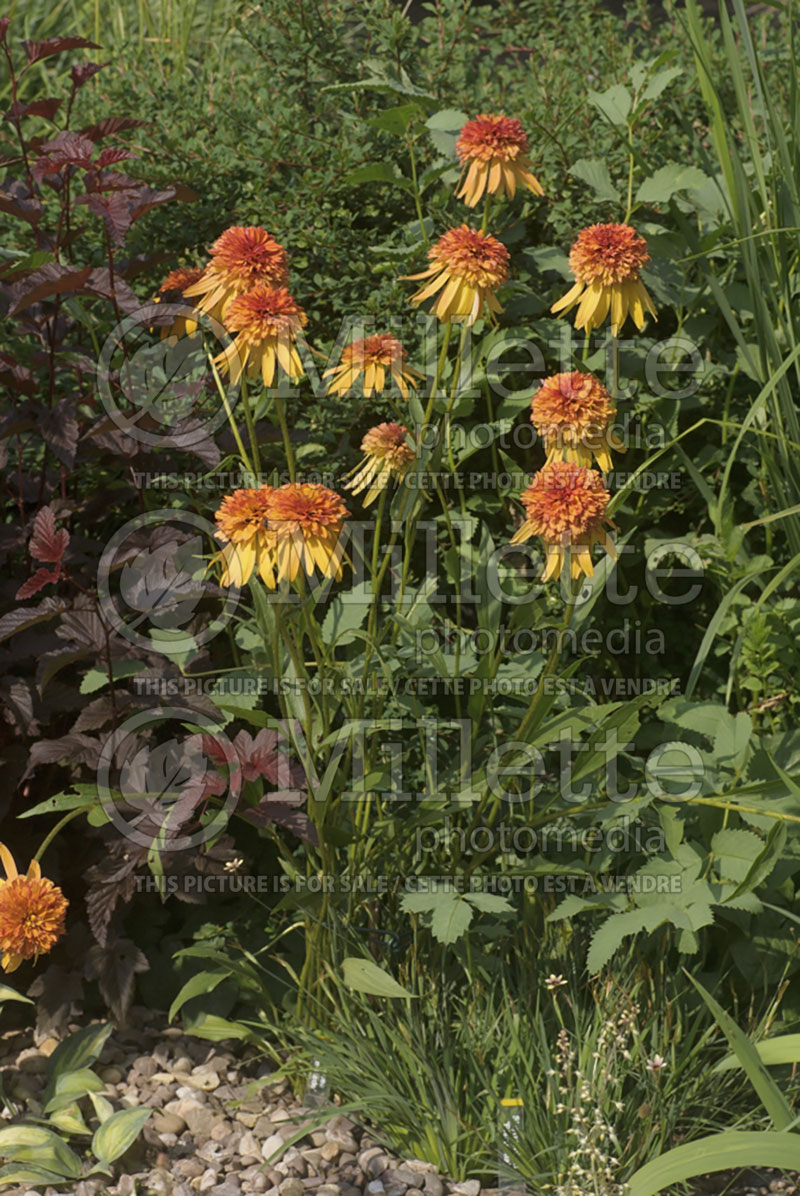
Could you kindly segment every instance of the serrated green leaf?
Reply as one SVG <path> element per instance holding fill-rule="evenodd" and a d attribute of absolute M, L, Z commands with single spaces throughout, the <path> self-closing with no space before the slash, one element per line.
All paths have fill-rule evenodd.
<path fill-rule="evenodd" d="M 464 897 L 456 893 L 442 893 L 442 899 L 432 912 L 431 929 L 434 936 L 438 941 L 447 944 L 453 943 L 463 936 L 468 929 L 473 917 L 473 911 L 471 906 Z"/>
<path fill-rule="evenodd" d="M 333 599 L 323 621 L 321 630 L 323 642 L 329 645 L 341 646 L 353 642 L 356 638 L 352 633 L 361 627 L 367 615 L 372 600 L 371 583 L 363 582 L 353 587 L 351 591 L 339 594 Z"/>
<path fill-rule="evenodd" d="M 619 83 L 602 92 L 597 92 L 589 88 L 587 94 L 590 102 L 615 126 L 624 126 L 630 113 L 632 105 L 632 96 L 628 89 Z"/>
<path fill-rule="evenodd" d="M 653 175 L 643 181 L 638 190 L 635 198 L 637 203 L 648 204 L 665 203 L 677 192 L 703 186 L 708 182 L 707 176 L 697 167 L 678 163 L 671 163 L 656 171 Z"/>
<path fill-rule="evenodd" d="M 591 159 L 579 159 L 569 169 L 569 173 L 590 185 L 600 201 L 617 201 L 621 198 L 619 191 L 612 182 L 606 161 Z"/>

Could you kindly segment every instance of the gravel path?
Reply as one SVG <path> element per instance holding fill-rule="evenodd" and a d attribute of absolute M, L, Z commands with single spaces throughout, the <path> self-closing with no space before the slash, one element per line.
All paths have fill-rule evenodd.
<path fill-rule="evenodd" d="M 337 1114 L 321 1128 L 312 1128 L 294 1146 L 285 1145 L 316 1111 L 297 1104 L 287 1081 L 269 1082 L 271 1068 L 238 1047 L 235 1054 L 221 1045 L 186 1036 L 179 1028 L 165 1027 L 165 1014 L 134 1007 L 128 1027 L 114 1032 L 94 1068 L 106 1085 L 105 1095 L 118 1107 L 149 1105 L 155 1110 L 140 1138 L 120 1162 L 116 1181 L 88 1179 L 71 1186 L 6 1189 L 10 1196 L 58 1196 L 69 1191 L 82 1196 L 193 1196 L 198 1192 L 218 1196 L 246 1196 L 254 1192 L 272 1196 L 442 1196 L 481 1196 L 477 1180 L 458 1184 L 443 1180 L 429 1163 L 391 1158 L 349 1118 Z M 50 1037 L 31 1047 L 30 1032 L 11 1031 L 0 1036 L 0 1070 L 6 1094 L 35 1114 L 40 1114 L 47 1058 L 58 1044 Z M 9 1124 L 9 1112 L 0 1114 L 0 1127 Z"/>
<path fill-rule="evenodd" d="M 271 1068 L 238 1046 L 235 1054 L 222 1046 L 187 1036 L 180 1029 L 166 1026 L 166 1015 L 134 1006 L 128 1027 L 114 1032 L 94 1069 L 106 1085 L 105 1094 L 116 1108 L 149 1105 L 155 1110 L 137 1142 L 118 1164 L 114 1181 L 87 1179 L 71 1186 L 4 1189 L 9 1196 L 160 1196 L 247 1196 L 261 1192 L 269 1196 L 425 1196 L 496 1196 L 498 1189 L 483 1189 L 477 1180 L 455 1183 L 443 1178 L 430 1163 L 392 1158 L 349 1118 L 339 1113 L 319 1128 L 311 1127 L 293 1146 L 286 1145 L 318 1111 L 298 1105 L 286 1080 L 270 1081 Z M 11 1031 L 0 1035 L 0 1075 L 6 1095 L 35 1115 L 41 1114 L 46 1060 L 59 1043 L 48 1037 L 32 1047 L 30 1031 Z M 765 1171 L 705 1177 L 694 1188 L 697 1196 L 800 1196 L 798 1177 Z M 10 1123 L 10 1113 L 0 1112 L 0 1129 Z"/>

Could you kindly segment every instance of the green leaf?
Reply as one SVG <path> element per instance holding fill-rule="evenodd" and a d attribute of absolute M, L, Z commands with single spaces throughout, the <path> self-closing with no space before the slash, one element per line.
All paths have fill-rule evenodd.
<path fill-rule="evenodd" d="M 471 905 L 460 895 L 456 893 L 442 894 L 442 899 L 433 912 L 431 924 L 431 929 L 434 936 L 440 942 L 448 944 L 456 941 L 466 933 L 472 920 L 473 912 Z"/>
<path fill-rule="evenodd" d="M 496 894 L 477 892 L 466 894 L 466 899 L 481 912 L 492 913 L 496 913 L 513 912 L 514 907 L 506 898 Z"/>
<path fill-rule="evenodd" d="M 409 103 L 386 109 L 378 115 L 364 122 L 371 128 L 400 136 L 404 135 L 411 124 L 420 118 L 424 111 L 418 103 Z"/>
<path fill-rule="evenodd" d="M 53 1094 L 47 1101 L 44 1107 L 44 1114 L 50 1114 L 66 1108 L 80 1098 L 87 1095 L 91 1092 L 100 1092 L 105 1086 L 104 1082 L 89 1068 L 80 1068 L 73 1071 L 66 1072 L 56 1077 L 52 1090 Z"/>
<path fill-rule="evenodd" d="M 671 163 L 658 170 L 641 184 L 635 197 L 636 201 L 644 204 L 665 203 L 677 192 L 703 186 L 708 182 L 707 176 L 698 167 L 675 163 Z"/>
<path fill-rule="evenodd" d="M 766 1066 L 775 1066 L 796 1063 L 800 1062 L 800 1034 L 787 1034 L 764 1040 L 753 1044 L 762 1063 Z M 738 1069 L 742 1067 L 741 1061 L 735 1054 L 731 1054 L 719 1062 L 713 1069 L 714 1073 Z"/>
<path fill-rule="evenodd" d="M 42 1127 L 23 1124 L 0 1130 L 0 1155 L 6 1156 L 12 1162 L 31 1163 L 42 1169 L 54 1172 L 63 1177 L 76 1178 L 80 1177 L 82 1169 L 80 1159 L 56 1133 Z"/>
<path fill-rule="evenodd" d="M 621 126 L 625 125 L 632 106 L 632 98 L 628 89 L 622 85 L 616 84 L 601 93 L 589 89 L 587 94 L 590 102 L 614 125 Z"/>
<path fill-rule="evenodd" d="M 338 594 L 331 603 L 321 627 L 323 642 L 329 645 L 343 645 L 353 642 L 356 638 L 352 633 L 360 628 L 366 617 L 372 600 L 371 582 L 361 582 L 348 592 Z"/>
<path fill-rule="evenodd" d="M 390 998 L 414 996 L 404 988 L 390 975 L 370 960 L 356 957 L 346 957 L 342 963 L 343 980 L 346 986 L 358 992 Z"/>
<path fill-rule="evenodd" d="M 591 186 L 599 200 L 616 201 L 620 200 L 620 192 L 612 183 L 607 163 L 601 160 L 579 159 L 569 169 L 569 173 Z"/>
<path fill-rule="evenodd" d="M 109 684 L 109 676 L 107 667 L 92 667 L 82 679 L 79 689 L 81 694 L 86 695 L 96 692 Z M 132 661 L 112 660 L 111 665 L 112 679 L 116 681 L 135 675 L 147 667 L 144 661 Z"/>
<path fill-rule="evenodd" d="M 746 878 L 754 862 L 761 854 L 764 844 L 760 837 L 752 831 L 733 828 L 725 828 L 715 833 L 711 840 L 711 849 L 718 861 L 720 878 L 739 884 Z"/>
<path fill-rule="evenodd" d="M 404 178 L 393 165 L 386 162 L 379 163 L 369 163 L 357 168 L 346 175 L 342 181 L 343 185 L 354 186 L 371 182 L 376 182 L 399 186 L 407 190 L 411 190 L 412 186 L 409 180 Z"/>
<path fill-rule="evenodd" d="M 653 1196 L 663 1189 L 707 1173 L 743 1167 L 750 1169 L 756 1167 L 784 1168 L 795 1170 L 800 1168 L 800 1135 L 774 1132 L 741 1132 L 731 1131 L 712 1135 L 675 1148 L 639 1169 L 628 1181 L 628 1196 Z"/>
<path fill-rule="evenodd" d="M 168 1017 L 168 1021 L 172 1021 L 183 1005 L 188 1001 L 199 995 L 213 991 L 221 982 L 230 976 L 230 971 L 218 970 L 220 971 L 201 971 L 190 977 L 188 981 L 184 984 L 170 1006 Z"/>
<path fill-rule="evenodd" d="M 455 157 L 455 144 L 462 127 L 469 119 L 468 115 L 458 110 L 444 109 L 435 113 L 425 122 L 434 146 L 439 153 L 450 160 Z"/>
<path fill-rule="evenodd" d="M 642 93 L 641 98 L 644 101 L 651 101 L 659 97 L 672 81 L 678 77 L 683 73 L 683 68 L 678 66 L 667 68 L 656 73 L 650 80 Z"/>
<path fill-rule="evenodd" d="M 246 1040 L 252 1037 L 252 1030 L 242 1023 L 229 1020 L 216 1014 L 199 1014 L 190 1016 L 184 1015 L 184 1028 L 185 1032 L 199 1038 L 211 1041 L 218 1042 L 234 1039 Z"/>
<path fill-rule="evenodd" d="M 49 1184 L 50 1185 L 62 1183 L 65 1177 L 63 1173 L 57 1173 L 43 1168 L 33 1167 L 21 1169 L 11 1166 L 0 1168 L 0 1181 L 4 1187 L 19 1184 L 35 1183 L 39 1185 Z"/>
<path fill-rule="evenodd" d="M 16 1001 L 31 1004 L 35 1004 L 30 998 L 19 993 L 12 988 L 4 984 L 0 984 L 0 1005 L 5 1001 Z"/>
<path fill-rule="evenodd" d="M 792 1121 L 792 1113 L 782 1094 L 764 1066 L 754 1045 L 748 1037 L 702 985 L 689 972 L 685 973 L 699 993 L 728 1039 L 747 1076 L 765 1108 L 776 1130 L 784 1130 Z"/>
<path fill-rule="evenodd" d="M 55 1083 L 59 1076 L 89 1066 L 100 1056 L 104 1045 L 112 1030 L 112 1023 L 102 1023 L 84 1027 L 59 1044 L 49 1059 L 48 1067 L 49 1081 L 45 1098 L 49 1099 L 53 1093 Z"/>
<path fill-rule="evenodd" d="M 147 1106 L 120 1110 L 102 1123 L 95 1132 L 92 1141 L 92 1150 L 102 1164 L 107 1165 L 122 1155 L 133 1143 L 153 1111 Z"/>
<path fill-rule="evenodd" d="M 770 829 L 767 840 L 758 856 L 752 863 L 746 875 L 735 891 L 728 900 L 732 900 L 756 889 L 771 873 L 783 854 L 788 835 L 787 827 L 785 822 L 776 822 Z"/>
<path fill-rule="evenodd" d="M 96 783 L 74 783 L 71 787 L 78 792 L 63 792 L 48 798 L 18 815 L 20 819 L 27 818 L 43 814 L 50 814 L 63 812 L 84 807 L 88 808 L 99 802 Z"/>
<path fill-rule="evenodd" d="M 587 968 L 591 975 L 599 972 L 609 961 L 627 936 L 639 933 L 644 930 L 651 932 L 666 921 L 672 921 L 675 910 L 660 904 L 640 909 L 616 913 L 606 919 L 594 934 L 587 957 Z"/>

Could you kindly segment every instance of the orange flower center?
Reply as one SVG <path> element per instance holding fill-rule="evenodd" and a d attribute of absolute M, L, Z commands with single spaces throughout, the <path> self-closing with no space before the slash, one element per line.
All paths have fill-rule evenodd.
<path fill-rule="evenodd" d="M 599 529 L 609 500 L 608 493 L 598 472 L 584 467 L 577 467 L 566 462 L 554 462 L 536 474 L 531 484 L 523 493 L 521 498 L 534 533 L 551 542 L 560 542 L 567 537 L 583 537 Z"/>
<path fill-rule="evenodd" d="M 389 334 L 375 334 L 365 338 L 356 340 L 344 348 L 342 353 L 341 364 L 351 366 L 355 365 L 361 368 L 370 365 L 380 365 L 389 367 L 395 363 L 402 363 L 404 352 L 402 344 L 395 338 Z"/>
<path fill-rule="evenodd" d="M 531 421 L 543 430 L 564 426 L 578 429 L 601 428 L 607 424 L 613 409 L 609 392 L 592 375 L 575 371 L 556 375 L 544 380 L 538 392 L 534 395 L 531 406 Z"/>
<path fill-rule="evenodd" d="M 305 534 L 316 536 L 324 535 L 326 531 L 338 528 L 349 512 L 341 498 L 333 491 L 318 483 L 288 483 L 273 491 L 267 504 L 267 512 L 270 529 L 285 535 L 300 530 Z"/>
<path fill-rule="evenodd" d="M 456 152 L 460 162 L 476 159 L 486 162 L 496 159 L 504 162 L 514 159 L 528 150 L 528 143 L 526 135 L 519 120 L 501 115 L 483 114 L 464 124 L 456 145 Z"/>
<path fill-rule="evenodd" d="M 19 876 L 0 885 L 0 950 L 27 959 L 50 950 L 64 930 L 64 921 L 68 903 L 60 889 L 47 879 Z"/>
<path fill-rule="evenodd" d="M 257 226 L 229 228 L 221 234 L 212 247 L 212 267 L 218 274 L 225 275 L 228 282 L 246 288 L 260 281 L 280 286 L 288 280 L 288 265 L 286 251 L 265 229 Z"/>
<path fill-rule="evenodd" d="M 383 423 L 370 429 L 365 435 L 362 441 L 361 448 L 365 454 L 381 460 L 388 460 L 393 467 L 398 467 L 413 460 L 414 453 L 405 441 L 406 427 L 395 423 Z"/>
<path fill-rule="evenodd" d="M 267 515 L 268 501 L 273 492 L 273 487 L 265 486 L 258 489 L 241 489 L 223 498 L 220 509 L 214 514 L 220 533 L 225 539 L 235 542 L 249 541 L 259 530 L 264 528 Z"/>
<path fill-rule="evenodd" d="M 233 299 L 225 316 L 225 325 L 230 332 L 243 332 L 249 340 L 258 342 L 273 338 L 293 337 L 307 321 L 306 314 L 293 298 L 285 287 L 275 288 L 260 284 Z"/>
<path fill-rule="evenodd" d="M 165 293 L 171 291 L 177 291 L 181 292 L 198 281 L 205 271 L 199 267 L 181 267 L 170 272 L 159 288 L 159 293 Z"/>
<path fill-rule="evenodd" d="M 581 231 L 571 250 L 569 260 L 570 267 L 578 281 L 588 284 L 597 282 L 604 286 L 622 282 L 637 280 L 640 268 L 650 260 L 645 239 L 639 235 L 627 224 L 595 224 Z"/>
<path fill-rule="evenodd" d="M 463 225 L 445 233 L 429 251 L 429 258 L 449 274 L 464 279 L 469 285 L 486 289 L 496 289 L 507 280 L 509 269 L 509 254 L 505 246 L 492 235 Z"/>

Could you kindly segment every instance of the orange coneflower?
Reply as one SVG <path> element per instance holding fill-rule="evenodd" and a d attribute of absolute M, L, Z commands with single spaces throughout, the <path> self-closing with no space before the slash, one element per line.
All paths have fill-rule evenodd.
<path fill-rule="evenodd" d="M 589 331 L 602 325 L 610 311 L 612 336 L 617 336 L 629 313 L 640 331 L 645 327 L 645 309 L 656 319 L 656 313 L 652 301 L 639 276 L 640 268 L 650 260 L 645 239 L 637 234 L 628 224 L 595 224 L 581 231 L 571 249 L 569 260 L 570 267 L 577 281 L 570 291 L 551 307 L 553 313 L 566 312 L 579 303 L 574 326 Z"/>
<path fill-rule="evenodd" d="M 463 224 L 444 233 L 427 254 L 433 264 L 424 272 L 406 277 L 412 279 L 433 278 L 410 299 L 413 304 L 418 304 L 440 291 L 432 310 L 440 320 L 471 323 L 486 312 L 491 316 L 503 310 L 494 293 L 507 280 L 509 271 L 509 255 L 505 246 L 493 236 Z"/>
<path fill-rule="evenodd" d="M 333 491 L 318 483 L 287 483 L 276 489 L 272 494 L 267 505 L 268 529 L 274 536 L 275 567 L 278 581 L 286 580 L 293 582 L 302 568 L 307 576 L 312 577 L 316 567 L 324 577 L 341 578 L 345 538 L 343 534 L 344 519 L 350 514 L 342 499 Z"/>
<path fill-rule="evenodd" d="M 456 198 L 463 198 L 468 207 L 474 207 L 485 192 L 496 193 L 504 189 L 509 199 L 514 197 L 517 185 L 525 186 L 537 195 L 543 195 L 543 190 L 539 182 L 529 169 L 527 137 L 519 120 L 501 115 L 483 114 L 467 122 L 463 127 L 456 145 L 456 153 L 467 174 Z"/>
<path fill-rule="evenodd" d="M 11 853 L 0 843 L 0 857 L 5 873 L 5 879 L 0 879 L 0 951 L 2 955 L 2 968 L 7 972 L 13 971 L 24 961 L 49 951 L 64 931 L 65 915 L 68 903 L 61 890 L 48 879 L 42 877 L 39 862 L 32 860 L 25 875 L 20 876 Z"/>
<path fill-rule="evenodd" d="M 537 473 L 520 498 L 526 512 L 526 520 L 511 539 L 510 544 L 519 544 L 534 535 L 542 537 L 546 547 L 546 565 L 542 580 L 559 577 L 569 553 L 571 577 L 578 578 L 581 574 L 594 575 L 590 549 L 598 542 L 616 560 L 615 547 L 605 528 L 606 518 L 605 514 L 609 499 L 602 477 L 598 472 L 563 461 L 554 461 Z"/>
<path fill-rule="evenodd" d="M 345 484 L 345 488 L 357 493 L 369 487 L 362 503 L 367 507 L 388 485 L 391 478 L 402 479 L 414 458 L 414 452 L 406 442 L 406 427 L 395 423 L 382 423 L 370 429 L 363 438 L 360 448 L 366 457 L 351 473 L 351 481 Z"/>
<path fill-rule="evenodd" d="M 204 270 L 200 267 L 182 267 L 171 271 L 159 287 L 159 293 L 153 298 L 156 303 L 164 301 L 175 304 L 179 303 L 184 297 L 184 292 L 202 277 Z M 191 335 L 197 330 L 197 321 L 188 316 L 181 315 L 176 318 L 171 327 L 162 327 L 160 332 L 161 340 L 170 337 L 181 337 L 185 335 Z M 195 305 L 186 303 L 187 307 Z"/>
<path fill-rule="evenodd" d="M 223 562 L 221 585 L 241 587 L 248 581 L 255 567 L 267 585 L 274 586 L 274 535 L 268 531 L 266 524 L 268 501 L 274 490 L 269 485 L 254 489 L 241 489 L 223 498 L 220 508 L 214 514 L 218 526 L 217 539 L 223 542 L 223 549 L 213 560 Z"/>
<path fill-rule="evenodd" d="M 409 387 L 414 387 L 417 379 L 421 377 L 418 372 L 405 365 L 405 351 L 400 341 L 389 334 L 376 334 L 355 340 L 344 348 L 339 365 L 325 371 L 323 377 L 333 376 L 328 386 L 328 393 L 344 394 L 351 390 L 360 374 L 364 373 L 363 392 L 365 397 L 369 397 L 373 391 L 380 393 L 384 387 L 387 369 L 396 383 L 405 400 L 409 398 Z"/>
<path fill-rule="evenodd" d="M 227 331 L 239 333 L 228 347 L 213 360 L 223 372 L 230 370 L 231 383 L 236 384 L 244 371 L 251 378 L 261 375 L 265 386 L 272 386 L 277 363 L 292 380 L 303 376 L 303 367 L 293 340 L 307 321 L 306 315 L 285 287 L 271 287 L 260 284 L 249 291 L 233 299 L 227 309 L 225 323 Z"/>
<path fill-rule="evenodd" d="M 608 426 L 615 413 L 614 401 L 608 391 L 593 375 L 576 371 L 556 375 L 545 379 L 531 401 L 531 421 L 539 430 L 544 438 L 548 464 L 562 456 L 568 461 L 580 465 L 590 466 L 594 456 L 601 470 L 608 472 L 613 467 L 609 450 L 624 451 L 624 447 Z"/>
<path fill-rule="evenodd" d="M 242 227 L 234 226 L 222 233 L 212 246 L 212 259 L 197 282 L 185 289 L 186 297 L 200 296 L 199 309 L 222 321 L 229 305 L 235 297 L 250 290 L 259 283 L 271 286 L 282 286 L 288 281 L 288 264 L 286 251 L 266 230 L 258 226 Z"/>

